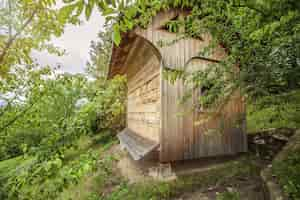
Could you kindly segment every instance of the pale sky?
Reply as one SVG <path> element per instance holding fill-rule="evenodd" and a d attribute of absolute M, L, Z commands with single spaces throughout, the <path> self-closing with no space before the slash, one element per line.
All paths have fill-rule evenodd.
<path fill-rule="evenodd" d="M 59 38 L 53 38 L 53 44 L 62 48 L 66 50 L 66 56 L 61 57 L 50 55 L 46 52 L 33 52 L 33 55 L 41 65 L 49 65 L 54 67 L 61 64 L 61 69 L 63 72 L 76 73 L 83 73 L 87 62 L 89 58 L 89 53 L 90 41 L 97 39 L 97 34 L 104 24 L 104 17 L 101 16 L 97 9 L 94 9 L 89 21 L 85 21 L 84 15 L 82 18 L 83 22 L 80 26 L 68 25 L 66 26 L 64 34 Z"/>

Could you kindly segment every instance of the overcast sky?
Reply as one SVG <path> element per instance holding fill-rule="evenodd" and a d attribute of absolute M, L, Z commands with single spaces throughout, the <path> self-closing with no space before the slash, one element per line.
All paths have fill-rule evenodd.
<path fill-rule="evenodd" d="M 89 52 L 90 42 L 96 39 L 99 31 L 103 26 L 104 22 L 104 18 L 100 14 L 95 8 L 89 21 L 85 21 L 82 16 L 83 22 L 80 26 L 76 26 L 70 25 L 66 26 L 65 31 L 62 37 L 53 39 L 53 44 L 62 48 L 66 50 L 66 56 L 61 57 L 50 55 L 46 52 L 33 52 L 33 55 L 37 60 L 39 64 L 54 66 L 61 65 L 61 69 L 63 72 L 76 73 L 83 73 L 87 62 L 89 58 Z"/>

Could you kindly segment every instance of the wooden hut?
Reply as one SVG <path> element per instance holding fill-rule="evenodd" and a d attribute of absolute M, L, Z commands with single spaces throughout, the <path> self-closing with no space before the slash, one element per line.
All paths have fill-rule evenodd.
<path fill-rule="evenodd" d="M 210 118 L 205 122 L 200 124 L 196 123 L 206 112 L 200 113 L 196 111 L 186 112 L 187 114 L 180 115 L 177 113 L 185 113 L 184 111 L 190 110 L 198 94 L 196 91 L 192 98 L 186 102 L 184 106 L 177 104 L 187 89 L 182 80 L 177 80 L 175 84 L 171 84 L 163 78 L 162 73 L 164 68 L 175 69 L 179 69 L 184 66 L 191 70 L 200 70 L 209 66 L 210 63 L 217 62 L 226 56 L 224 51 L 221 47 L 217 48 L 209 58 L 203 58 L 198 56 L 199 51 L 208 45 L 211 40 L 209 33 L 201 38 L 187 38 L 181 39 L 170 45 L 162 46 L 158 44 L 162 41 L 171 41 L 176 39 L 177 35 L 164 29 L 166 23 L 171 20 L 185 15 L 186 11 L 178 10 L 161 11 L 154 17 L 146 29 L 138 27 L 131 31 L 122 35 L 122 41 L 120 45 L 113 48 L 109 72 L 109 77 L 119 74 L 126 75 L 128 82 L 127 121 L 127 128 L 118 135 L 121 145 L 127 149 L 127 150 L 135 160 L 141 159 L 149 153 L 153 151 L 159 151 L 159 162 L 167 162 L 216 156 L 231 155 L 247 151 L 247 146 L 245 130 L 245 107 L 242 96 L 237 91 L 226 103 L 218 115 Z"/>

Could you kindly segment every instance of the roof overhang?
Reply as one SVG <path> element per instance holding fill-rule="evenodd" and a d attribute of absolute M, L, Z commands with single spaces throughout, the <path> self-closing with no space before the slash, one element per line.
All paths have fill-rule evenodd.
<path fill-rule="evenodd" d="M 114 76 L 118 74 L 123 75 L 126 73 L 126 69 L 133 65 L 142 65 L 142 60 L 146 61 L 148 57 L 154 54 L 160 61 L 162 57 L 158 49 L 149 41 L 143 37 L 142 37 L 132 31 L 131 32 L 122 34 L 122 39 L 120 45 L 118 46 L 114 44 L 112 50 L 111 58 L 109 66 L 108 78 L 112 78 Z M 142 59 L 136 59 L 138 58 L 144 58 Z"/>

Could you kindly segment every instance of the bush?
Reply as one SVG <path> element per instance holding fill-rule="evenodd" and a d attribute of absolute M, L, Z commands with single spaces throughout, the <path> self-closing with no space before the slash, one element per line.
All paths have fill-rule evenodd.
<path fill-rule="evenodd" d="M 287 156 L 284 160 L 275 162 L 273 165 L 273 172 L 277 177 L 281 186 L 283 187 L 284 192 L 288 195 L 291 200 L 299 200 L 300 198 L 300 150 L 299 148 L 295 151 L 289 152 Z"/>
<path fill-rule="evenodd" d="M 280 128 L 284 127 L 289 128 L 300 128 L 300 91 L 297 90 L 292 92 L 278 95 L 268 96 L 261 98 L 257 99 L 254 103 L 248 103 L 247 108 L 247 126 L 248 132 L 253 132 L 258 131 L 263 129 L 274 128 Z"/>
<path fill-rule="evenodd" d="M 226 191 L 222 193 L 217 194 L 217 199 L 215 200 L 240 200 L 240 196 L 238 192 L 234 191 L 232 191 L 228 190 L 230 191 Z"/>
<path fill-rule="evenodd" d="M 57 199 L 63 190 L 65 188 L 72 184 L 76 184 L 80 179 L 88 173 L 94 170 L 96 163 L 97 158 L 99 155 L 93 152 L 88 152 L 77 156 L 79 157 L 69 162 L 64 161 L 58 157 L 50 159 L 46 161 L 42 162 L 37 162 L 34 160 L 27 166 L 21 168 L 10 176 L 0 189 L 0 195 L 2 191 L 2 198 L 12 200 L 25 200 L 29 199 L 40 200 L 50 200 Z"/>
<path fill-rule="evenodd" d="M 88 124 L 94 133 L 105 130 L 110 129 L 108 130 L 115 131 L 121 129 L 125 126 L 126 115 L 125 113 L 126 109 L 125 105 L 126 97 L 126 78 L 121 76 L 117 76 L 113 79 L 105 82 L 99 87 L 102 87 L 96 94 L 92 101 L 84 106 L 83 113 L 87 113 L 86 117 L 90 119 L 86 121 L 90 124 Z"/>
<path fill-rule="evenodd" d="M 0 179 L 0 199 L 55 199 L 68 185 L 78 182 L 83 175 L 92 170 L 95 163 L 96 156 L 89 154 L 84 155 L 75 161 L 69 161 L 67 155 L 70 150 L 78 148 L 78 142 L 83 136 L 87 137 L 95 134 L 106 133 L 117 130 L 123 127 L 125 122 L 126 79 L 120 76 L 108 81 L 101 81 L 97 87 L 96 82 L 88 82 L 80 77 L 66 76 L 56 80 L 51 80 L 44 83 L 47 89 L 44 95 L 29 96 L 23 106 L 16 112 L 8 111 L 5 119 L 0 120 L 0 125 L 6 124 L 17 115 L 18 118 L 6 130 L 1 132 L 0 143 L 0 160 L 24 154 L 26 158 L 33 158 L 29 164 L 18 169 L 17 173 L 10 174 L 4 179 Z M 18 117 L 18 114 L 29 106 L 32 105 L 25 115 Z M 76 103 L 83 98 L 88 100 L 81 105 L 76 107 Z M 30 99 L 33 99 L 32 104 Z"/>

